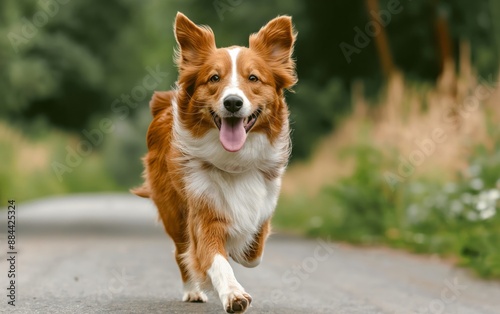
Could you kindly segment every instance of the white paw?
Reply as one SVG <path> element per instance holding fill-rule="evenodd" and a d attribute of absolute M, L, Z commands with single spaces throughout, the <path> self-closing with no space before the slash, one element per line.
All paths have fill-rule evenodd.
<path fill-rule="evenodd" d="M 225 309 L 227 313 L 241 313 L 245 312 L 250 305 L 252 301 L 251 296 L 241 289 L 242 290 L 234 288 L 228 293 L 221 295 L 221 300 Z"/>
<path fill-rule="evenodd" d="M 205 303 L 208 299 L 206 295 L 197 285 L 189 283 L 184 284 L 184 292 L 182 300 L 185 302 L 201 302 Z"/>

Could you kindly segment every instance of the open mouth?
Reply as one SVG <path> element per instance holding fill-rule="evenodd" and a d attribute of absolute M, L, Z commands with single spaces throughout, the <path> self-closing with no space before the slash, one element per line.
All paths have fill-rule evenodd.
<path fill-rule="evenodd" d="M 222 122 L 223 118 L 225 120 L 232 125 L 238 124 L 239 120 L 243 120 L 243 126 L 247 134 L 256 122 L 258 117 L 259 117 L 261 110 L 257 109 L 254 113 L 249 116 L 245 118 L 236 117 L 232 117 L 222 118 L 215 113 L 215 112 L 211 110 L 210 112 L 213 118 L 215 124 L 219 130 L 221 130 Z"/>
<path fill-rule="evenodd" d="M 222 118 L 218 116 L 215 112 L 211 111 L 212 116 L 215 124 L 219 130 L 219 138 L 222 145 L 224 149 L 230 152 L 237 152 L 243 147 L 248 133 L 255 124 L 258 117 L 260 113 L 260 108 L 251 115 L 245 118 L 237 117 L 228 117 Z"/>

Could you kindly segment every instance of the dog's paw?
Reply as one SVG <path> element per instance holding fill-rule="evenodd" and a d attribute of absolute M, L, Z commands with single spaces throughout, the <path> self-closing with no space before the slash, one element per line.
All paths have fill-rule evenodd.
<path fill-rule="evenodd" d="M 183 299 L 181 299 L 185 302 L 198 302 L 203 303 L 207 302 L 208 299 L 205 293 L 201 291 L 185 291 L 183 295 Z"/>
<path fill-rule="evenodd" d="M 206 295 L 196 284 L 188 283 L 184 286 L 183 302 L 199 302 L 203 303 L 207 302 L 208 299 Z"/>
<path fill-rule="evenodd" d="M 250 305 L 252 301 L 252 299 L 250 295 L 242 291 L 236 290 L 231 292 L 230 292 L 225 299 L 224 306 L 225 309 L 227 313 L 241 313 L 245 312 Z"/>

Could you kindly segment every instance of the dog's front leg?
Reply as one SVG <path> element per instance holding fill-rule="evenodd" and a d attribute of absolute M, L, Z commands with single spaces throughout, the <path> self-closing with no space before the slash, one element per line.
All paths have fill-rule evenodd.
<path fill-rule="evenodd" d="M 226 255 L 218 254 L 214 254 L 211 265 L 207 272 L 207 273 L 211 280 L 214 288 L 217 292 L 225 310 L 229 313 L 241 313 L 245 311 L 250 304 L 252 300 L 251 296 L 245 292 L 244 288 L 238 282 L 235 277 Z"/>
<path fill-rule="evenodd" d="M 195 256 L 196 260 L 195 264 L 196 272 L 203 278 L 209 277 L 214 288 L 219 296 L 225 310 L 229 313 L 243 313 L 248 307 L 252 300 L 251 296 L 246 293 L 244 289 L 235 278 L 234 273 L 228 261 L 228 256 L 226 252 L 225 247 L 228 231 L 228 221 L 218 215 L 214 211 L 211 207 L 207 205 L 191 209 L 190 214 L 196 216 L 189 220 L 193 223 L 190 225 L 191 249 L 191 257 Z"/>

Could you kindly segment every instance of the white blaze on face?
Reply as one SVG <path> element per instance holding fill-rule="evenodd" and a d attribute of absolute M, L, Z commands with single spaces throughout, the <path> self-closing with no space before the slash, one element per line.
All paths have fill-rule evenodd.
<path fill-rule="evenodd" d="M 234 49 L 229 49 L 228 52 L 231 58 L 231 83 L 230 88 L 236 88 L 239 86 L 238 79 L 237 62 L 237 58 L 240 51 L 240 48 L 232 48 Z"/>
<path fill-rule="evenodd" d="M 240 116 L 245 117 L 249 116 L 252 112 L 251 111 L 251 106 L 250 102 L 244 93 L 239 87 L 239 75 L 237 65 L 237 59 L 240 52 L 241 48 L 234 48 L 226 50 L 230 56 L 231 60 L 231 71 L 230 84 L 224 88 L 220 102 L 220 106 L 221 112 L 230 113 L 224 108 L 223 101 L 227 96 L 233 95 L 241 97 L 243 100 L 243 105 L 239 112 L 238 112 Z"/>
<path fill-rule="evenodd" d="M 226 50 L 231 58 L 231 75 L 229 85 L 224 88 L 219 104 L 221 120 L 220 135 L 220 142 L 227 151 L 236 152 L 242 148 L 246 140 L 246 133 L 244 121 L 247 117 L 251 115 L 251 106 L 250 102 L 244 93 L 239 87 L 239 75 L 237 65 L 237 59 L 241 48 L 234 48 Z M 240 110 L 234 113 L 229 112 L 224 106 L 224 100 L 229 96 L 237 96 L 243 100 L 243 104 Z"/>

